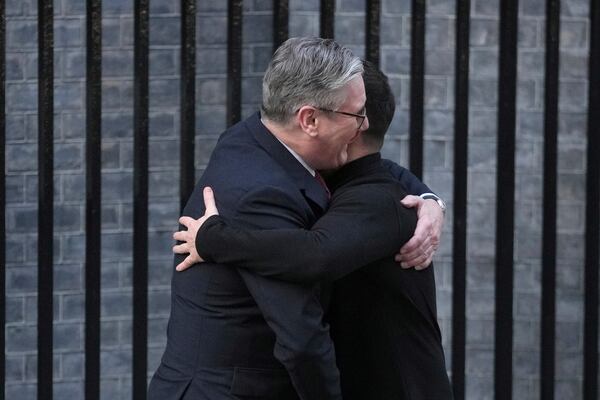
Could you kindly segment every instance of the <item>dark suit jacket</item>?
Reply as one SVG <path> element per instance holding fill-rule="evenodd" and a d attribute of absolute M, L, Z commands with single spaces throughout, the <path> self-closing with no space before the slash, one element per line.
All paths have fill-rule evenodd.
<path fill-rule="evenodd" d="M 334 192 L 329 211 L 309 230 L 289 229 L 266 231 L 236 229 L 224 223 L 221 217 L 211 217 L 198 233 L 196 246 L 203 257 L 226 263 L 236 263 L 268 277 L 298 282 L 340 279 L 335 283 L 329 316 L 342 380 L 342 392 L 346 400 L 434 399 L 441 400 L 452 398 L 445 362 L 436 312 L 434 272 L 432 267 L 422 271 L 401 269 L 392 259 L 397 249 L 412 236 L 416 222 L 415 211 L 404 208 L 398 201 L 406 194 L 379 159 L 379 153 L 355 161 L 344 167 L 329 181 Z"/>
<path fill-rule="evenodd" d="M 167 346 L 159 367 L 150 383 L 149 399 L 174 399 L 214 400 L 227 399 L 341 399 L 339 376 L 328 325 L 324 323 L 318 285 L 290 283 L 263 277 L 246 270 L 207 263 L 172 275 L 172 303 L 167 335 Z M 328 202 L 326 191 L 310 174 L 261 123 L 260 115 L 256 114 L 226 131 L 221 137 L 204 172 L 182 214 L 196 218 L 204 213 L 202 190 L 206 185 L 214 188 L 221 214 L 235 227 L 269 229 L 310 227 L 323 212 Z M 174 265 L 182 261 L 182 256 L 177 256 Z"/>

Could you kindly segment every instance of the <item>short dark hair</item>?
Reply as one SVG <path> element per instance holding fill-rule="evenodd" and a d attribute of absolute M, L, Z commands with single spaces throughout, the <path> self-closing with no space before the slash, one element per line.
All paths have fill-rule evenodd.
<path fill-rule="evenodd" d="M 362 133 L 362 137 L 367 145 L 375 147 L 379 150 L 383 144 L 384 137 L 392 121 L 395 111 L 395 97 L 388 82 L 387 76 L 372 63 L 363 59 L 364 71 L 363 77 L 366 94 L 366 112 L 369 119 L 369 129 Z"/>

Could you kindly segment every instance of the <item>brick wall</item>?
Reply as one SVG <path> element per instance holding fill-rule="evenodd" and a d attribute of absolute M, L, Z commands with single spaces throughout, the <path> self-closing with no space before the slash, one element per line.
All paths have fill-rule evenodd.
<path fill-rule="evenodd" d="M 133 112 L 133 0 L 104 0 L 103 5 L 102 222 L 102 274 L 101 395 L 103 399 L 127 399 L 131 397 L 131 339 Z M 7 398 L 34 399 L 36 387 L 37 175 L 37 1 L 31 0 L 7 0 L 7 12 L 7 329 L 7 372 L 5 393 Z M 55 399 L 83 398 L 84 272 L 85 3 L 80 0 L 55 0 L 55 12 Z M 470 93 L 467 328 L 467 399 L 493 398 L 493 348 L 496 130 L 498 39 L 498 0 L 472 0 Z M 560 72 L 557 321 L 557 398 L 581 399 L 583 295 L 583 231 L 589 25 L 587 0 L 562 1 Z M 538 399 L 539 368 L 543 123 L 545 2 L 541 0 L 521 1 L 519 25 L 515 255 L 514 395 L 516 399 Z M 178 209 L 179 131 L 180 6 L 178 1 L 152 0 L 150 18 L 150 168 L 149 375 L 156 369 L 166 340 L 165 329 L 169 311 L 169 287 L 172 264 L 170 234 L 177 226 Z M 447 358 L 450 363 L 452 270 L 451 255 L 453 164 L 454 45 L 455 3 L 448 0 L 427 1 L 425 101 L 425 182 L 448 201 L 450 207 L 436 267 L 439 313 Z M 220 0 L 197 1 L 197 104 L 196 171 L 200 174 L 221 131 L 225 128 L 227 2 Z M 408 164 L 408 139 L 410 52 L 410 0 L 382 0 L 381 64 L 398 96 L 398 109 L 383 151 L 386 157 Z M 245 0 L 244 5 L 242 87 L 243 116 L 253 113 L 260 103 L 260 80 L 272 52 L 272 0 Z M 364 56 L 364 0 L 337 0 L 335 38 Z M 319 34 L 319 0 L 290 0 L 290 36 Z"/>

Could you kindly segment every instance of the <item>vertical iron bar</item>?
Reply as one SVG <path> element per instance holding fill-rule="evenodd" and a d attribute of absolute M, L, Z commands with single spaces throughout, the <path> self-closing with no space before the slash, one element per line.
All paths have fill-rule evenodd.
<path fill-rule="evenodd" d="M 37 393 L 38 399 L 52 400 L 53 394 L 53 220 L 53 78 L 53 0 L 38 0 L 38 136 L 38 214 L 38 354 L 38 361 L 37 370 L 38 378 Z"/>
<path fill-rule="evenodd" d="M 232 125 L 241 120 L 241 75 L 242 53 L 242 12 L 243 0 L 228 0 L 228 53 L 227 59 L 228 69 L 227 92 L 227 124 Z"/>
<path fill-rule="evenodd" d="M 289 38 L 289 0 L 273 0 L 274 14 L 273 12 L 274 20 L 274 35 L 273 52 L 285 41 Z"/>
<path fill-rule="evenodd" d="M 98 400 L 100 389 L 100 304 L 101 230 L 101 78 L 102 59 L 101 54 L 101 37 L 102 29 L 101 0 L 87 0 L 86 19 L 86 167 L 86 244 L 85 267 L 85 394 L 86 400 Z"/>
<path fill-rule="evenodd" d="M 181 87 L 180 91 L 181 123 L 180 159 L 180 211 L 183 209 L 194 188 L 195 178 L 195 165 L 194 161 L 195 139 L 195 126 L 196 122 L 195 115 L 196 100 L 195 96 L 196 52 L 196 0 L 181 0 L 181 16 L 182 20 L 181 33 Z"/>
<path fill-rule="evenodd" d="M 495 400 L 512 399 L 512 371 L 513 325 L 514 228 L 515 152 L 516 92 L 517 56 L 518 0 L 500 0 L 500 44 L 498 94 L 498 142 L 497 146 L 498 160 L 497 172 L 496 247 L 496 280 L 495 291 L 496 313 L 495 340 Z"/>
<path fill-rule="evenodd" d="M 556 226 L 557 182 L 557 148 L 558 114 L 559 56 L 560 10 L 560 0 L 547 0 L 546 7 L 546 40 L 545 63 L 544 138 L 543 223 L 542 258 L 542 294 L 541 317 L 541 347 L 540 364 L 541 368 L 540 393 L 542 400 L 554 400 L 555 362 L 555 325 L 556 289 Z"/>
<path fill-rule="evenodd" d="M 411 65 L 410 98 L 410 138 L 409 142 L 410 156 L 410 171 L 421 179 L 423 170 L 423 137 L 424 93 L 425 39 L 425 19 L 426 7 L 425 0 L 412 0 L 411 35 Z"/>
<path fill-rule="evenodd" d="M 6 135 L 5 126 L 5 96 L 6 58 L 5 53 L 6 49 L 5 32 L 6 34 L 5 5 L 4 0 L 0 0 L 0 266 L 2 266 L 0 273 L 0 348 L 5 349 L 6 298 L 5 284 L 6 280 L 6 241 L 5 218 L 6 195 L 5 145 Z M 0 387 L 5 388 L 5 353 L 3 350 L 0 355 Z M 4 390 L 0 390 L 0 400 L 4 400 L 5 395 Z"/>
<path fill-rule="evenodd" d="M 454 190 L 453 209 L 454 213 L 453 228 L 453 297 L 452 308 L 453 312 L 452 325 L 452 381 L 455 400 L 465 400 L 465 359 L 466 333 L 466 262 L 467 220 L 467 176 L 469 113 L 469 68 L 470 0 L 456 2 L 456 49 L 455 64 L 456 76 L 455 80 L 454 149 Z"/>
<path fill-rule="evenodd" d="M 147 373 L 147 351 L 148 267 L 148 93 L 149 89 L 148 78 L 149 26 L 149 0 L 135 0 L 134 14 L 134 129 L 134 221 L 133 288 L 133 387 L 132 394 L 134 400 L 142 400 L 146 399 Z"/>
<path fill-rule="evenodd" d="M 53 0 L 38 0 L 38 7 L 38 172 L 38 313 L 38 360 L 37 371 L 38 377 L 37 393 L 38 399 L 45 399 L 52 400 L 53 394 L 53 204 L 53 84 Z"/>
<path fill-rule="evenodd" d="M 598 308 L 600 253 L 599 245 L 600 239 L 600 159 L 597 154 L 600 146 L 600 83 L 600 0 L 590 0 L 590 30 L 588 120 L 587 166 L 586 191 L 585 260 L 584 357 L 584 400 L 596 399 L 598 394 Z"/>
<path fill-rule="evenodd" d="M 380 61 L 380 24 L 381 0 L 367 0 L 366 6 L 367 4 L 366 31 L 366 59 L 371 62 L 376 66 L 379 67 Z"/>
<path fill-rule="evenodd" d="M 321 0 L 320 15 L 320 37 L 324 38 L 334 39 L 335 27 L 334 25 L 335 21 L 335 0 Z"/>

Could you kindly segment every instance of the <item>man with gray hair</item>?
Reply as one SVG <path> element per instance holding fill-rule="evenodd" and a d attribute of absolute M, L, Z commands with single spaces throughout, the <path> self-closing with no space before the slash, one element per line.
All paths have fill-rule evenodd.
<path fill-rule="evenodd" d="M 264 78 L 262 114 L 257 113 L 230 128 L 222 134 L 206 168 L 182 214 L 196 219 L 204 213 L 202 187 L 211 186 L 220 194 L 219 203 L 221 214 L 234 226 L 265 229 L 310 227 L 328 206 L 328 192 L 316 177 L 315 170 L 340 167 L 348 160 L 347 147 L 368 124 L 365 112 L 366 97 L 362 77 L 363 67 L 360 59 L 334 41 L 314 38 L 294 38 L 285 42 L 275 53 Z M 245 398 L 323 400 L 341 398 L 339 376 L 328 326 L 324 323 L 319 286 L 291 284 L 258 276 L 245 270 L 207 263 L 172 275 L 172 305 L 167 335 L 167 345 L 159 367 L 150 383 L 149 398 L 158 400 L 179 399 L 212 400 Z M 176 256 L 174 266 L 186 257 Z"/>
<path fill-rule="evenodd" d="M 263 80 L 263 110 L 228 129 L 220 138 L 205 171 L 183 211 L 184 216 L 198 219 L 204 212 L 202 188 L 210 185 L 219 195 L 219 212 L 233 227 L 259 229 L 304 228 L 311 227 L 327 208 L 330 193 L 316 170 L 338 168 L 348 161 L 348 146 L 369 124 L 365 111 L 365 94 L 362 62 L 347 49 L 331 40 L 315 38 L 293 38 L 285 42 L 275 53 Z M 320 285 L 290 283 L 255 274 L 243 268 L 229 268 L 213 263 L 205 263 L 199 267 L 172 274 L 172 306 L 167 335 L 167 347 L 149 388 L 149 399 L 246 399 L 309 400 L 341 399 L 340 380 L 328 325 L 323 321 L 322 292 Z M 174 266 L 182 263 L 186 256 L 176 254 Z"/>

